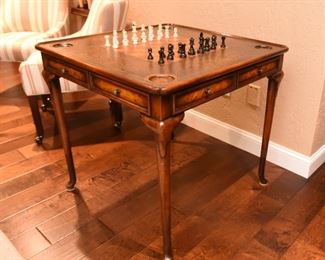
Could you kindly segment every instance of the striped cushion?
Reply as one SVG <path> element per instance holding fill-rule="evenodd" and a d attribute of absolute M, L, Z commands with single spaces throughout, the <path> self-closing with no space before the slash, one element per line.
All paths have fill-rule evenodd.
<path fill-rule="evenodd" d="M 128 7 L 128 0 L 94 0 L 88 17 L 84 25 L 80 31 L 72 35 L 64 37 L 62 38 L 67 38 L 112 31 L 114 29 L 120 29 L 124 28 L 125 20 Z M 34 51 L 26 61 L 22 62 L 19 68 L 22 80 L 23 88 L 27 96 L 49 94 L 49 89 L 42 76 L 41 72 L 43 69 L 41 54 L 39 51 Z M 70 81 L 60 78 L 60 83 L 62 92 L 72 92 L 86 89 Z"/>
<path fill-rule="evenodd" d="M 43 33 L 33 32 L 10 32 L 8 33 L 1 34 L 0 43 L 0 54 L 1 60 L 12 61 L 21 61 L 26 60 L 31 53 L 35 51 L 35 44 L 36 44 L 43 39 Z"/>
<path fill-rule="evenodd" d="M 69 0 L 0 0 L 0 16 L 8 31 L 14 31 L 19 32 L 28 31 L 41 32 L 45 32 L 56 26 L 57 23 L 66 19 L 68 14 L 68 8 Z"/>
<path fill-rule="evenodd" d="M 36 52 L 32 53 L 28 59 L 20 65 L 19 69 L 21 74 L 22 84 L 24 91 L 27 96 L 50 94 L 48 87 L 43 78 L 41 73 L 43 69 L 41 54 L 39 51 L 34 51 Z M 72 82 L 62 78 L 60 78 L 60 83 L 62 92 L 71 92 L 85 90 L 84 88 Z"/>
<path fill-rule="evenodd" d="M 68 0 L 0 0 L 0 60 L 11 61 L 23 61 L 35 50 L 33 45 L 44 39 L 62 36 L 67 34 L 69 26 L 68 19 L 69 12 L 68 7 Z"/>

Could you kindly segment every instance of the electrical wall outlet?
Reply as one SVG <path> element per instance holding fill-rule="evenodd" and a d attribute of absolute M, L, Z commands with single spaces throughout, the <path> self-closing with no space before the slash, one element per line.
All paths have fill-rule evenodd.
<path fill-rule="evenodd" d="M 251 84 L 249 84 L 247 90 L 247 103 L 256 107 L 259 107 L 260 105 L 260 97 L 261 93 L 260 86 L 255 85 Z"/>

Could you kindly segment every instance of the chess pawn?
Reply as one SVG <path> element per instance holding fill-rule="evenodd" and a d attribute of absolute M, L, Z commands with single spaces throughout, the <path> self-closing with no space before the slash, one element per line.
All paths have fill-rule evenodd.
<path fill-rule="evenodd" d="M 220 48 L 221 47 L 222 48 L 226 48 L 225 41 L 226 37 L 224 36 L 221 37 L 222 41 Z"/>
<path fill-rule="evenodd" d="M 109 35 L 105 35 L 104 37 L 105 41 L 105 47 L 110 47 L 111 46 L 109 38 L 111 37 Z"/>
<path fill-rule="evenodd" d="M 148 48 L 148 54 L 147 59 L 149 60 L 153 60 L 152 49 L 153 48 Z"/>
<path fill-rule="evenodd" d="M 174 30 L 173 37 L 176 38 L 178 37 L 178 31 L 177 27 L 174 27 L 173 32 Z"/>

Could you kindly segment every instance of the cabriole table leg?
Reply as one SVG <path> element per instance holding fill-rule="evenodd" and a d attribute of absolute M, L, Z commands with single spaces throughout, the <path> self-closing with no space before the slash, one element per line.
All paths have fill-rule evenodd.
<path fill-rule="evenodd" d="M 165 260 L 169 259 L 173 259 L 171 237 L 171 207 L 170 184 L 170 145 L 171 141 L 172 133 L 175 128 L 181 121 L 184 117 L 184 113 L 167 119 L 163 121 L 158 121 L 143 115 L 140 116 L 145 125 L 149 127 L 156 135 L 156 145 L 157 161 L 159 181 L 160 191 L 161 215 L 162 228 L 163 240 L 163 254 Z"/>

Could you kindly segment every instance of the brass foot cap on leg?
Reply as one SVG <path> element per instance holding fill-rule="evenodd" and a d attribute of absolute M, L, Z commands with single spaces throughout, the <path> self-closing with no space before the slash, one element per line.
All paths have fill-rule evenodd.
<path fill-rule="evenodd" d="M 72 192 L 76 190 L 76 189 L 75 185 L 69 185 L 69 183 L 66 187 L 66 189 L 68 192 Z"/>
<path fill-rule="evenodd" d="M 265 178 L 264 180 L 260 180 L 259 183 L 260 185 L 264 187 L 268 185 L 268 182 Z"/>

